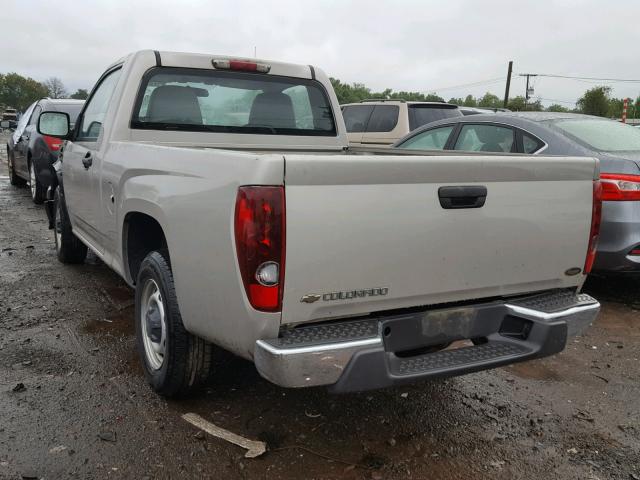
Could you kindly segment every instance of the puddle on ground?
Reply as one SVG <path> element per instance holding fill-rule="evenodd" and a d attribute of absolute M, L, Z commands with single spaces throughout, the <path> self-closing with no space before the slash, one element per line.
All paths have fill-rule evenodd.
<path fill-rule="evenodd" d="M 546 380 L 555 381 L 560 380 L 560 376 L 557 371 L 551 368 L 541 361 L 534 361 L 536 360 L 513 364 L 504 368 L 504 370 L 520 378 L 536 380 Z"/>

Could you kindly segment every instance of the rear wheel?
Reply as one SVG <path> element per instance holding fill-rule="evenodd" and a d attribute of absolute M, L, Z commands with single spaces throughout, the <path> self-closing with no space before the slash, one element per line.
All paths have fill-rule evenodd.
<path fill-rule="evenodd" d="M 72 233 L 72 229 L 65 203 L 61 195 L 59 185 L 54 193 L 54 223 L 55 243 L 58 260 L 63 263 L 68 264 L 76 264 L 83 263 L 87 254 L 87 247 Z"/>
<path fill-rule="evenodd" d="M 42 204 L 44 200 L 45 196 L 44 188 L 39 181 L 36 174 L 34 162 L 30 161 L 29 164 L 29 175 L 30 179 L 29 181 L 32 199 L 35 204 Z"/>
<path fill-rule="evenodd" d="M 172 272 L 166 251 L 155 251 L 148 254 L 143 261 L 138 273 L 136 286 L 135 301 L 136 344 L 147 380 L 155 391 L 165 396 L 172 397 L 184 395 L 207 381 L 212 370 L 213 346 L 205 341 L 187 332 L 183 324 L 177 300 Z"/>
<path fill-rule="evenodd" d="M 13 153 L 8 153 L 8 172 L 9 176 L 10 184 L 14 186 L 21 186 L 25 184 L 25 181 L 16 174 L 14 164 L 15 166 L 15 158 Z"/>

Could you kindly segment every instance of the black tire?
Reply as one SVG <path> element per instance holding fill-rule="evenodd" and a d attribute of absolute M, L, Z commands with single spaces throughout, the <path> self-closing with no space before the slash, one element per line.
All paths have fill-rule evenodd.
<path fill-rule="evenodd" d="M 8 153 L 7 161 L 8 165 L 8 172 L 10 184 L 14 186 L 21 186 L 25 185 L 26 181 L 17 175 L 14 168 L 15 162 L 15 158 L 13 153 Z"/>
<path fill-rule="evenodd" d="M 87 246 L 83 243 L 72 233 L 72 229 L 64 199 L 61 195 L 59 185 L 54 194 L 54 233 L 57 256 L 58 260 L 65 264 L 79 264 L 84 262 L 87 255 Z"/>
<path fill-rule="evenodd" d="M 36 204 L 43 204 L 45 197 L 45 192 L 44 188 L 38 179 L 37 172 L 34 163 L 29 160 L 30 186 L 32 201 Z"/>
<path fill-rule="evenodd" d="M 156 392 L 167 397 L 177 397 L 186 395 L 205 383 L 211 378 L 214 350 L 213 345 L 187 332 L 182 321 L 175 290 L 174 281 L 167 252 L 153 251 L 146 256 L 141 265 L 137 277 L 135 296 L 135 313 L 136 345 L 147 380 Z M 152 359 L 145 346 L 145 330 L 152 328 L 144 314 L 150 310 L 144 310 L 143 297 L 147 288 L 157 289 L 160 294 L 160 299 L 164 312 L 165 336 L 163 357 L 159 366 L 154 367 Z"/>

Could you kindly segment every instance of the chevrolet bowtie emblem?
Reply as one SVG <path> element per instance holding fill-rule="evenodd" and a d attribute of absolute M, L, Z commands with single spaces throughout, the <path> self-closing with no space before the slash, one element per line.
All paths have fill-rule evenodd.
<path fill-rule="evenodd" d="M 303 303 L 313 303 L 321 299 L 321 295 L 312 294 L 308 294 L 303 296 L 302 297 L 300 301 Z"/>

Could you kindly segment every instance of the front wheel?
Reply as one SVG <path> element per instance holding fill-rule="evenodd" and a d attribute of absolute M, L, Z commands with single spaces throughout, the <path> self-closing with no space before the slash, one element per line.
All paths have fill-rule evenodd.
<path fill-rule="evenodd" d="M 76 264 L 83 263 L 87 254 L 87 247 L 72 233 L 72 229 L 64 199 L 58 186 L 54 194 L 54 226 L 56 253 L 59 261 L 66 264 Z"/>
<path fill-rule="evenodd" d="M 35 168 L 34 162 L 30 160 L 29 165 L 29 179 L 32 201 L 36 204 L 42 204 L 45 198 L 45 193 L 44 188 L 38 179 Z"/>
<path fill-rule="evenodd" d="M 174 397 L 184 395 L 207 381 L 212 369 L 213 346 L 205 341 L 187 332 L 183 324 L 177 300 L 172 272 L 166 252 L 153 251 L 145 257 L 138 272 L 135 295 L 135 310 L 136 344 L 147 380 L 155 391 L 167 397 Z"/>

